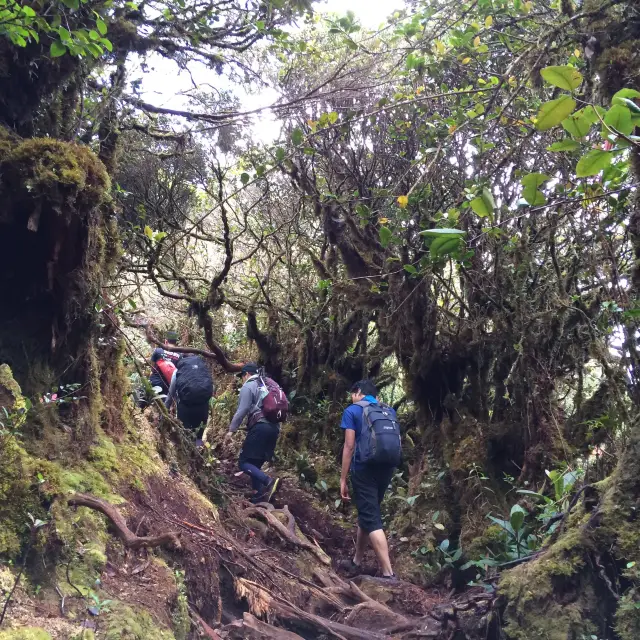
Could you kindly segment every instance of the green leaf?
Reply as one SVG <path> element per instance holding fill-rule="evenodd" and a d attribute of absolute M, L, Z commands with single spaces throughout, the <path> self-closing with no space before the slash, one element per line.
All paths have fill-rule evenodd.
<path fill-rule="evenodd" d="M 282 162 L 286 157 L 286 153 L 284 149 L 282 147 L 278 147 L 276 150 L 276 158 L 278 162 Z"/>
<path fill-rule="evenodd" d="M 504 520 L 494 517 L 490 515 L 485 516 L 498 525 L 502 528 L 513 537 L 515 538 L 516 536 L 515 532 L 512 527 L 510 523 Z"/>
<path fill-rule="evenodd" d="M 477 197 L 471 201 L 470 205 L 474 212 L 481 218 L 487 217 L 492 214 L 492 209 L 488 207 L 486 201 L 481 197 Z"/>
<path fill-rule="evenodd" d="M 618 104 L 616 104 L 605 114 L 604 119 L 605 124 L 626 136 L 632 133 L 635 127 L 632 120 L 631 111 L 625 106 Z"/>
<path fill-rule="evenodd" d="M 385 226 L 381 226 L 379 230 L 379 236 L 381 245 L 385 248 L 388 246 L 392 238 L 392 232 L 389 228 Z"/>
<path fill-rule="evenodd" d="M 298 127 L 296 127 L 292 132 L 291 137 L 293 144 L 297 146 L 301 144 L 302 143 L 304 139 L 304 135 L 302 130 Z"/>
<path fill-rule="evenodd" d="M 576 106 L 575 100 L 567 95 L 564 95 L 557 99 L 549 101 L 543 104 L 538 113 L 536 119 L 536 127 L 538 130 L 545 131 L 559 124 L 573 112 Z"/>
<path fill-rule="evenodd" d="M 103 49 L 98 45 L 94 43 L 89 43 L 86 47 L 95 58 L 97 58 L 101 56 L 103 52 Z"/>
<path fill-rule="evenodd" d="M 640 107 L 632 99 L 626 98 L 619 98 L 614 102 L 625 106 L 630 110 L 633 115 L 640 115 Z"/>
<path fill-rule="evenodd" d="M 52 58 L 63 56 L 67 51 L 67 50 L 63 43 L 59 41 L 53 41 L 50 47 L 50 54 Z"/>
<path fill-rule="evenodd" d="M 105 22 L 104 21 L 101 17 L 97 17 L 96 20 L 96 26 L 99 32 L 102 36 L 106 35 L 107 31 L 107 27 Z"/>
<path fill-rule="evenodd" d="M 101 37 L 100 42 L 109 52 L 113 52 L 113 46 L 110 40 Z"/>
<path fill-rule="evenodd" d="M 144 233 L 149 239 L 153 239 L 153 235 L 154 235 L 153 231 L 150 226 L 146 225 L 144 228 Z"/>
<path fill-rule="evenodd" d="M 335 124 L 338 120 L 338 113 L 334 111 L 328 114 L 328 119 L 331 124 Z"/>
<path fill-rule="evenodd" d="M 74 10 L 79 8 L 79 0 L 61 0 L 63 4 L 69 8 L 74 9 Z"/>
<path fill-rule="evenodd" d="M 413 265 L 409 264 L 405 264 L 403 267 L 406 272 L 412 275 L 415 275 L 417 272 L 417 270 Z"/>
<path fill-rule="evenodd" d="M 582 74 L 575 68 L 567 65 L 568 66 L 550 66 L 542 69 L 540 73 L 544 80 L 548 83 L 565 90 L 572 91 L 581 85 L 583 78 Z"/>
<path fill-rule="evenodd" d="M 446 552 L 448 549 L 450 545 L 450 542 L 447 538 L 440 543 L 439 547 L 441 551 Z"/>
<path fill-rule="evenodd" d="M 240 175 L 241 181 L 245 186 L 250 180 L 250 176 L 248 173 L 244 172 Z"/>
<path fill-rule="evenodd" d="M 578 149 L 580 145 L 574 140 L 567 139 L 554 143 L 546 148 L 547 150 L 552 152 L 571 151 Z"/>
<path fill-rule="evenodd" d="M 10 37 L 13 43 L 18 46 L 22 47 L 26 47 L 27 43 L 27 42 L 24 37 L 15 31 L 14 31 L 10 33 Z"/>
<path fill-rule="evenodd" d="M 465 236 L 466 232 L 458 229 L 450 228 L 434 228 L 421 231 L 419 234 L 424 236 L 435 237 L 444 235 L 453 236 Z"/>
<path fill-rule="evenodd" d="M 491 192 L 487 187 L 483 187 L 481 196 L 485 204 L 492 214 L 495 208 L 495 204 L 493 196 Z"/>
<path fill-rule="evenodd" d="M 629 99 L 640 98 L 640 91 L 634 89 L 628 88 L 623 88 L 614 94 L 612 98 L 612 103 L 619 99 Z"/>
<path fill-rule="evenodd" d="M 21 9 L 22 13 L 26 16 L 31 17 L 35 17 L 36 13 L 32 7 L 28 6 L 23 6 Z"/>
<path fill-rule="evenodd" d="M 584 177 L 596 175 L 611 164 L 612 158 L 612 153 L 598 149 L 595 149 L 590 151 L 586 154 L 578 161 L 576 169 L 576 175 L 579 177 Z"/>
<path fill-rule="evenodd" d="M 592 124 L 589 118 L 583 113 L 577 112 L 561 122 L 562 126 L 573 138 L 582 138 L 588 134 Z"/>
<path fill-rule="evenodd" d="M 516 504 L 512 508 L 510 514 L 510 522 L 511 526 L 516 533 L 521 529 L 524 522 L 525 517 L 527 513 L 520 505 Z"/>
<path fill-rule="evenodd" d="M 539 206 L 545 204 L 546 198 L 539 189 L 540 186 L 550 179 L 547 175 L 540 173 L 532 173 L 525 176 L 521 179 L 521 183 L 523 186 L 523 197 L 530 206 Z"/>
<path fill-rule="evenodd" d="M 435 523 L 434 526 L 436 528 L 439 530 L 445 530 L 445 526 L 441 523 Z"/>
<path fill-rule="evenodd" d="M 460 244 L 460 236 L 445 235 L 437 237 L 433 240 L 430 246 L 430 255 L 433 260 L 449 255 L 459 248 Z"/>
<path fill-rule="evenodd" d="M 57 28 L 57 30 L 61 40 L 66 41 L 71 39 L 71 35 L 69 31 L 65 28 L 61 26 Z"/>

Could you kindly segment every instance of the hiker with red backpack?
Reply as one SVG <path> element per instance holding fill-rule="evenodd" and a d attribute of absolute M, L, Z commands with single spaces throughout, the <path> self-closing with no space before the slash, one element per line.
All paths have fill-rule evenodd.
<path fill-rule="evenodd" d="M 247 417 L 247 432 L 239 458 L 239 468 L 250 477 L 255 494 L 251 499 L 252 503 L 269 502 L 279 488 L 280 478 L 272 478 L 261 470 L 264 463 L 272 460 L 280 430 L 280 423 L 287 419 L 288 409 L 288 401 L 286 395 L 276 382 L 265 375 L 255 363 L 246 363 L 241 371 L 243 385 L 240 391 L 238 408 L 232 420 L 225 440 L 229 439 Z"/>
<path fill-rule="evenodd" d="M 166 407 L 170 409 L 174 401 L 177 400 L 177 417 L 187 429 L 192 430 L 195 435 L 197 448 L 203 446 L 202 436 L 206 427 L 209 415 L 209 404 L 214 392 L 213 378 L 207 366 L 201 357 L 195 355 L 181 357 L 176 364 L 165 403 Z"/>
<path fill-rule="evenodd" d="M 176 363 L 180 359 L 181 355 L 168 349 L 177 345 L 177 332 L 168 330 L 164 344 L 166 348 L 158 347 L 154 349 L 151 358 L 152 371 L 149 380 L 152 387 L 159 393 L 168 393 L 169 387 L 174 373 L 176 369 Z"/>

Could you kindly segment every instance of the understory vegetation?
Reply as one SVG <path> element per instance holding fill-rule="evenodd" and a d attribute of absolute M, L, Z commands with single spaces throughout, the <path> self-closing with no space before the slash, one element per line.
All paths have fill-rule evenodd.
<path fill-rule="evenodd" d="M 423 637 L 507 640 L 632 640 L 640 637 L 640 325 L 640 7 L 631 0 L 407 0 L 375 29 L 355 13 L 323 14 L 321 4 L 305 0 L 159 0 L 150 3 L 119 0 L 0 1 L 0 485 L 0 640 L 286 637 Z M 403 458 L 382 508 L 395 566 L 407 589 L 390 597 L 372 582 L 346 583 L 329 565 L 350 553 L 353 512 L 339 495 L 340 416 L 353 381 L 372 377 L 403 423 Z M 238 447 L 222 441 L 237 402 L 237 373 L 245 361 L 258 361 L 289 395 L 292 417 L 282 428 L 274 465 L 287 477 L 284 504 L 269 512 L 246 506 L 233 462 Z M 206 359 L 217 381 L 205 447 L 202 451 L 156 398 L 147 380 L 149 353 L 169 329 Z"/>

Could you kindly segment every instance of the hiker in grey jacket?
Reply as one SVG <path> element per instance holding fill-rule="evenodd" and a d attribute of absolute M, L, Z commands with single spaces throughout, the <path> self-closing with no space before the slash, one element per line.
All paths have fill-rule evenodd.
<path fill-rule="evenodd" d="M 272 459 L 278 439 L 280 428 L 280 424 L 268 422 L 264 417 L 261 410 L 261 403 L 267 392 L 266 388 L 261 382 L 258 366 L 254 363 L 246 363 L 241 370 L 243 385 L 240 391 L 238 408 L 231 422 L 227 435 L 225 439 L 229 439 L 247 417 L 247 433 L 239 458 L 239 468 L 250 476 L 252 485 L 257 494 L 251 499 L 253 503 L 269 502 L 279 487 L 280 478 L 272 478 L 261 470 L 264 463 Z"/>

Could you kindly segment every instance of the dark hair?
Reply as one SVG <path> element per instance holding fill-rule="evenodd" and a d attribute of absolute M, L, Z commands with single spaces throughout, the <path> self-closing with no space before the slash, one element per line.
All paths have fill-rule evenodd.
<path fill-rule="evenodd" d="M 375 397 L 378 395 L 378 390 L 373 381 L 367 379 L 363 379 L 353 384 L 351 388 L 351 393 L 356 393 L 359 391 L 364 395 L 369 395 Z"/>
<path fill-rule="evenodd" d="M 170 330 L 165 333 L 165 340 L 170 343 L 173 344 L 177 345 L 178 339 L 178 333 L 175 331 Z"/>

